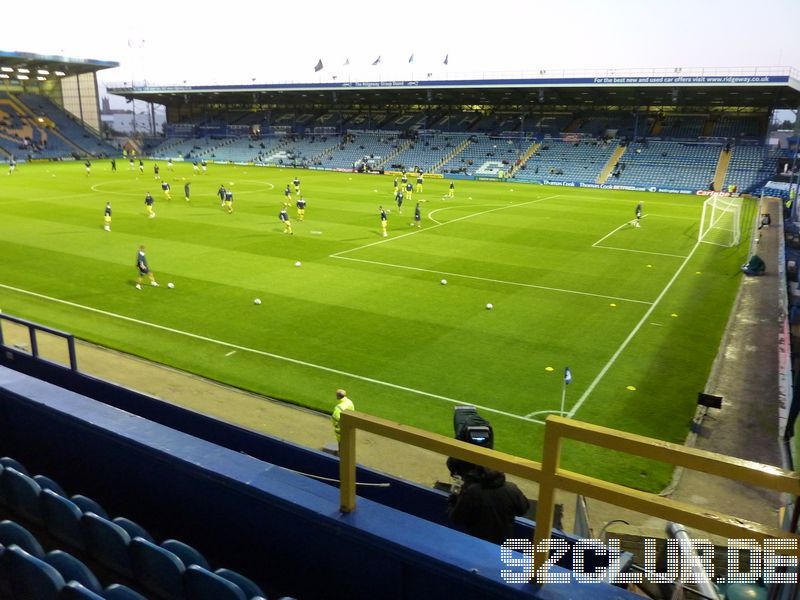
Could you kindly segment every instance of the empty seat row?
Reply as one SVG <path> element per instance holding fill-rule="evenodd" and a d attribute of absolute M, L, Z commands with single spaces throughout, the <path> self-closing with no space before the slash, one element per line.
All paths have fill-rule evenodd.
<path fill-rule="evenodd" d="M 85 555 L 115 574 L 132 581 L 158 598 L 263 598 L 264 594 L 256 583 L 233 571 L 224 568 L 212 573 L 208 562 L 199 551 L 178 540 L 167 540 L 159 545 L 147 531 L 137 523 L 123 517 L 110 518 L 102 506 L 87 496 L 75 495 L 70 498 L 57 483 L 41 475 L 30 477 L 22 464 L 3 456 L 0 460 L 0 503 L 32 525 L 44 528 L 51 537 L 72 550 Z M 7 547 L 15 545 L 37 560 L 45 560 L 45 553 L 34 537 L 16 523 L 5 522 L 0 525 L 0 543 Z M 215 589 L 221 586 L 231 590 L 227 595 L 204 595 L 205 586 Z M 80 582 L 95 594 L 99 591 Z M 219 577 L 231 584 L 220 582 Z"/>

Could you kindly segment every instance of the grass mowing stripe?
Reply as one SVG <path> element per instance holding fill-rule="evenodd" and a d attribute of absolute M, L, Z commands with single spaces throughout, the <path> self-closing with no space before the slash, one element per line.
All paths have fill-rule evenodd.
<path fill-rule="evenodd" d="M 470 405 L 485 411 L 524 421 L 543 424 L 543 421 L 476 404 L 472 402 L 467 402 L 428 392 L 395 384 L 313 363 L 239 345 L 180 330 L 107 311 L 11 286 L 0 283 L 0 287 L 19 293 L 58 303 L 134 323 L 203 341 L 291 363 L 298 365 L 328 372 L 423 396 L 441 400 L 458 405 Z"/>
<path fill-rule="evenodd" d="M 505 205 L 495 208 L 467 215 L 448 221 L 436 224 L 423 230 L 421 229 L 390 238 L 384 239 L 364 245 L 338 252 L 329 256 L 336 259 L 342 255 L 409 236 L 426 231 L 430 231 L 441 226 L 457 222 L 462 220 L 505 209 L 514 207 L 518 207 L 540 202 L 559 197 L 559 195 L 553 195 L 541 198 L 517 204 Z"/>
<path fill-rule="evenodd" d="M 701 243 L 697 242 L 669 281 L 641 319 L 615 352 L 600 372 L 581 396 L 571 410 L 567 413 L 567 417 L 573 418 L 576 413 L 594 389 L 627 346 L 642 326 L 645 323 L 681 273 Z"/>
<path fill-rule="evenodd" d="M 457 273 L 422 268 L 370 260 L 354 258 L 337 255 L 331 255 L 331 258 L 384 266 L 401 269 L 445 275 L 508 285 L 524 287 L 549 291 L 587 296 L 648 305 L 652 302 L 621 297 L 612 296 L 559 288 L 543 286 L 518 282 L 495 279 Z"/>

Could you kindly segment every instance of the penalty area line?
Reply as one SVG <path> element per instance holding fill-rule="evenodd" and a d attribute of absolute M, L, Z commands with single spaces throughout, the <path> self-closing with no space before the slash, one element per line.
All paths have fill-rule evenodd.
<path fill-rule="evenodd" d="M 543 421 L 477 404 L 473 402 L 463 401 L 432 393 L 325 366 L 248 347 L 153 323 L 65 300 L 30 291 L 0 283 L 0 287 L 11 291 L 95 313 L 197 340 L 218 345 L 232 349 L 250 353 L 362 381 L 426 397 L 440 400 L 457 405 L 471 405 L 481 410 L 532 423 L 544 424 Z"/>

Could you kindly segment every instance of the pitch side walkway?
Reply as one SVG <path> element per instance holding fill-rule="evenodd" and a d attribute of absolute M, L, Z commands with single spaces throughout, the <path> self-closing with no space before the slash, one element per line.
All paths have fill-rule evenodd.
<path fill-rule="evenodd" d="M 696 447 L 775 465 L 781 465 L 777 427 L 777 397 L 778 281 L 774 270 L 770 269 L 765 277 L 746 279 L 741 291 L 738 309 L 732 317 L 723 356 L 719 358 L 709 391 L 724 396 L 723 409 L 719 411 L 712 410 L 696 440 Z M 320 448 L 334 441 L 329 416 L 262 397 L 134 357 L 78 341 L 79 364 L 82 371 L 242 426 L 310 447 Z M 705 475 L 685 471 L 678 479 L 670 497 L 709 507 L 774 526 L 780 501 L 778 496 Z M 450 481 L 443 456 L 361 432 L 358 438 L 358 460 L 363 464 L 429 486 L 438 481 Z M 596 534 L 611 519 L 625 519 L 639 532 L 654 534 L 664 531 L 664 521 L 589 500 L 590 522 Z M 758 251 L 768 265 L 776 264 L 780 227 L 763 229 Z M 556 500 L 564 505 L 564 527 L 571 531 L 574 517 L 575 496 L 561 492 Z M 9 343 L 25 341 L 24 331 L 7 327 L 6 336 Z M 537 498 L 538 492 L 536 484 L 516 481 L 530 498 Z M 773 223 L 780 222 L 780 205 L 769 206 Z M 329 400 L 332 409 L 335 399 L 332 389 Z M 47 345 L 43 339 L 41 349 L 46 355 Z"/>
<path fill-rule="evenodd" d="M 726 337 L 707 391 L 724 397 L 721 411 L 711 409 L 697 437 L 695 447 L 776 466 L 782 466 L 778 426 L 778 341 L 781 328 L 779 295 L 784 288 L 774 267 L 769 267 L 763 277 L 745 277 L 738 300 L 738 308 L 731 317 Z M 670 497 L 683 501 L 721 508 L 739 516 L 774 526 L 778 526 L 777 513 L 782 503 L 780 495 L 691 471 L 684 471 Z M 779 236 L 783 235 L 781 226 L 777 225 L 760 230 L 761 238 L 754 251 L 770 266 L 778 264 Z M 782 223 L 782 209 L 778 200 L 767 200 L 762 212 L 770 212 L 772 223 Z"/>

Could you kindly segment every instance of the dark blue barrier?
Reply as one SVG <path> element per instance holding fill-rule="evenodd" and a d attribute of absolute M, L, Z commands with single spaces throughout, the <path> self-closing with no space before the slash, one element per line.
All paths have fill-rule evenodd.
<path fill-rule="evenodd" d="M 246 429 L 114 384 L 50 363 L 42 363 L 19 351 L 8 349 L 5 356 L 0 357 L 1 364 L 61 387 L 174 429 L 285 468 L 338 480 L 339 460 L 328 454 Z M 445 510 L 447 494 L 364 467 L 358 467 L 357 480 L 364 483 L 391 483 L 390 487 L 362 487 L 358 495 L 438 524 L 450 526 Z M 520 519 L 515 533 L 519 537 L 532 538 L 533 527 L 531 521 Z"/>
<path fill-rule="evenodd" d="M 172 536 L 201 548 L 213 564 L 235 568 L 257 580 L 270 593 L 329 599 L 455 597 L 463 600 L 502 598 L 574 598 L 580 600 L 635 597 L 615 587 L 574 583 L 568 586 L 506 585 L 502 580 L 499 547 L 361 497 L 357 511 L 347 515 L 339 513 L 337 489 L 197 438 L 5 368 L 0 368 L 0 451 L 21 459 L 32 471 L 42 471 L 59 481 L 70 492 L 96 496 L 113 515 L 120 514 L 141 522 L 158 540 Z"/>

